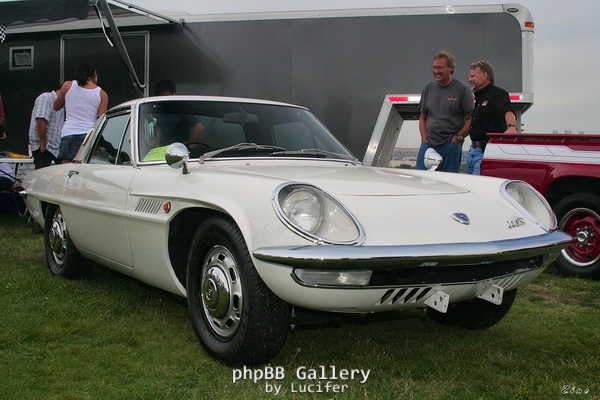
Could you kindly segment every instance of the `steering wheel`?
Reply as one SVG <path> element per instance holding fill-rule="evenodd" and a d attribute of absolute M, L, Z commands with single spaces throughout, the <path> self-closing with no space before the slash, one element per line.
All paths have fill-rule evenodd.
<path fill-rule="evenodd" d="M 202 141 L 198 140 L 189 140 L 187 141 L 181 142 L 189 148 L 191 148 L 190 144 L 191 145 L 195 144 L 198 145 L 198 144 L 208 148 L 210 148 L 212 147 L 208 144 Z M 195 147 L 197 146 L 192 146 Z"/>

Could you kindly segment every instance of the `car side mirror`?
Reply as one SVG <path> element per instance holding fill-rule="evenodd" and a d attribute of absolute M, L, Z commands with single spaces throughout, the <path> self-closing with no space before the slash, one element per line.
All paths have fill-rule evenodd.
<path fill-rule="evenodd" d="M 443 160 L 442 156 L 436 151 L 432 148 L 428 148 L 425 153 L 424 158 L 424 163 L 427 170 L 435 171 L 439 166 L 442 162 Z"/>
<path fill-rule="evenodd" d="M 181 143 L 177 142 L 170 145 L 167 149 L 165 153 L 165 160 L 169 166 L 175 169 L 183 168 L 183 173 L 188 175 L 189 171 L 187 166 L 187 162 L 189 159 L 189 152 L 186 146 Z"/>

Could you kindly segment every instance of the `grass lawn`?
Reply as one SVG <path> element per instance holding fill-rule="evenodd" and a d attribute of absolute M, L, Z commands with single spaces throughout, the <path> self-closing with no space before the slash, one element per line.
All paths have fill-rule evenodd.
<path fill-rule="evenodd" d="M 42 235 L 32 234 L 25 218 L 0 214 L 1 258 L 0 265 L 0 399 L 261 399 L 265 398 L 314 399 L 600 399 L 600 282 L 560 277 L 551 268 L 532 283 L 520 289 L 511 311 L 498 325 L 484 331 L 468 331 L 441 326 L 423 317 L 419 311 L 398 312 L 348 320 L 341 326 L 301 327 L 291 333 L 282 351 L 269 365 L 239 371 L 223 366 L 203 352 L 188 321 L 185 301 L 101 267 L 96 267 L 91 277 L 81 280 L 69 280 L 52 276 L 46 267 Z M 344 370 L 355 373 L 355 379 L 337 379 Z M 236 372 L 247 378 L 232 382 Z M 367 380 L 359 374 L 368 372 Z M 262 374 L 270 379 L 257 379 Z"/>

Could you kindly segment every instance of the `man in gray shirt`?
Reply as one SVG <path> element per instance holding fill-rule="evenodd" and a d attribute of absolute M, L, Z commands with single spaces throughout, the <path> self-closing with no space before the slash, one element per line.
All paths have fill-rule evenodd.
<path fill-rule="evenodd" d="M 469 133 L 471 114 L 474 108 L 474 102 L 472 90 L 468 84 L 452 77 L 455 70 L 455 60 L 450 52 L 442 51 L 435 55 L 432 68 L 435 81 L 428 83 L 421 94 L 419 128 L 421 139 L 421 144 L 417 158 L 417 169 L 425 170 L 424 156 L 427 149 L 432 148 L 438 152 L 443 159 L 442 163 L 437 169 L 438 171 L 459 172 L 462 150 L 462 143 Z"/>

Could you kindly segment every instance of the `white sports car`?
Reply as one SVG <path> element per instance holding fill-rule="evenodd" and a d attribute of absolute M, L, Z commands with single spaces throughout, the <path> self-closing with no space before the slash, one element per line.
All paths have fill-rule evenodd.
<path fill-rule="evenodd" d="M 245 99 L 187 96 L 140 98 L 112 108 L 100 119 L 85 140 L 74 162 L 33 171 L 24 180 L 22 194 L 32 215 L 45 230 L 45 253 L 51 273 L 71 278 L 87 273 L 93 261 L 165 290 L 187 298 L 190 318 L 201 344 L 210 355 L 228 365 L 252 365 L 270 361 L 282 347 L 297 312 L 371 313 L 409 308 L 426 309 L 433 320 L 472 329 L 486 328 L 500 321 L 511 307 L 518 287 L 538 276 L 572 238 L 556 229 L 556 219 L 544 198 L 524 182 L 440 172 L 364 167 L 306 108 L 282 103 Z"/>

